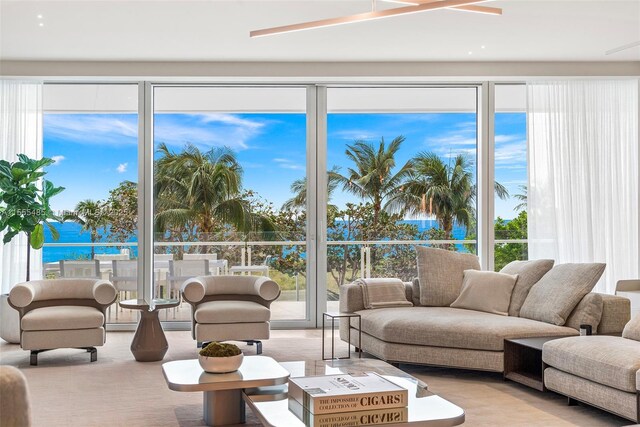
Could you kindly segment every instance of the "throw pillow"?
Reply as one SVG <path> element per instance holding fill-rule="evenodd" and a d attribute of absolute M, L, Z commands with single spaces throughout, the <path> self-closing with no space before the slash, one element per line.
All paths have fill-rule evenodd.
<path fill-rule="evenodd" d="M 518 278 L 514 288 L 508 312 L 509 316 L 519 316 L 521 308 L 530 290 L 554 265 L 554 260 L 546 259 L 539 260 L 519 261 L 513 261 L 501 269 L 499 272 L 512 275 L 517 274 Z"/>
<path fill-rule="evenodd" d="M 570 327 L 579 331 L 581 325 L 591 325 L 592 329 L 592 334 L 596 334 L 602 315 L 603 309 L 603 300 L 600 294 L 591 292 L 584 297 L 576 307 L 567 319 L 564 326 Z"/>
<path fill-rule="evenodd" d="M 462 288 L 459 296 L 450 306 L 454 308 L 460 308 L 486 312 L 505 316 L 508 315 L 508 309 L 512 297 L 512 293 L 518 279 L 518 275 L 510 275 L 502 273 L 487 271 L 465 270 Z"/>
<path fill-rule="evenodd" d="M 563 264 L 555 266 L 538 281 L 531 289 L 520 311 L 520 317 L 527 318 L 561 326 L 565 324 L 567 318 L 584 296 L 592 290 L 604 271 L 606 265 L 601 263 L 587 263 L 583 264 Z"/>
<path fill-rule="evenodd" d="M 458 297 L 461 288 L 465 270 L 480 270 L 479 258 L 472 254 L 463 254 L 451 251 L 420 246 L 416 246 L 418 275 L 420 290 L 420 304 L 424 306 L 439 306 L 444 307 L 448 306 Z"/>
<path fill-rule="evenodd" d="M 636 314 L 625 326 L 623 330 L 622 337 L 625 338 L 637 341 L 640 341 L 640 314 Z"/>

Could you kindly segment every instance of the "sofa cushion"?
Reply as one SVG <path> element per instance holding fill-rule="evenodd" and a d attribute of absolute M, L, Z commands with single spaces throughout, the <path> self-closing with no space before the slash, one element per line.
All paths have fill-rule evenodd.
<path fill-rule="evenodd" d="M 640 342 L 612 336 L 589 336 L 587 337 L 571 337 L 550 341 L 544 344 L 542 354 L 544 363 L 562 371 L 605 385 L 627 392 L 636 393 L 636 374 L 640 367 Z"/>
<path fill-rule="evenodd" d="M 639 392 L 640 390 L 640 370 L 638 370 L 636 374 L 636 388 Z"/>
<path fill-rule="evenodd" d="M 640 341 L 640 314 L 636 314 L 625 326 L 622 333 L 622 337 L 636 341 Z"/>
<path fill-rule="evenodd" d="M 21 324 L 22 330 L 27 331 L 60 330 L 89 329 L 102 327 L 104 323 L 104 316 L 102 312 L 94 307 L 80 306 L 52 306 L 38 308 L 30 311 L 23 316 L 21 320 Z"/>
<path fill-rule="evenodd" d="M 480 350 L 503 351 L 504 339 L 545 336 L 567 336 L 579 334 L 576 330 L 522 318 L 503 316 L 477 311 L 445 307 L 405 307 L 358 311 L 362 321 L 362 332 L 387 342 L 395 343 Z M 352 319 L 351 323 L 352 327 L 357 327 L 357 319 Z"/>
<path fill-rule="evenodd" d="M 420 288 L 420 304 L 424 306 L 433 306 L 448 307 L 459 295 L 463 280 L 464 270 L 480 270 L 479 258 L 472 254 L 463 254 L 451 251 L 420 246 L 416 246 L 418 276 Z"/>
<path fill-rule="evenodd" d="M 518 279 L 518 275 L 512 275 L 490 271 L 465 270 L 462 288 L 459 296 L 450 306 L 454 308 L 460 308 L 481 311 L 505 316 L 507 315 L 513 289 Z"/>
<path fill-rule="evenodd" d="M 528 295 L 530 290 L 554 265 L 554 260 L 546 259 L 538 259 L 540 260 L 518 261 L 513 261 L 503 267 L 499 272 L 512 275 L 518 274 L 518 278 L 513 291 L 508 312 L 509 316 L 519 316 L 521 308 Z"/>
<path fill-rule="evenodd" d="M 210 301 L 198 305 L 195 312 L 194 317 L 197 323 L 214 324 L 243 323 L 268 322 L 270 318 L 270 310 L 266 307 L 258 303 L 250 301 L 234 300 Z"/>
<path fill-rule="evenodd" d="M 604 271 L 606 265 L 601 263 L 587 263 L 583 264 L 563 264 L 555 266 L 532 287 L 520 311 L 520 316 L 557 325 L 564 325 L 567 318 L 584 296 L 592 290 Z"/>
<path fill-rule="evenodd" d="M 581 325 L 590 325 L 592 328 L 592 333 L 597 335 L 597 330 L 602 316 L 603 308 L 603 299 L 601 294 L 595 293 L 588 293 L 580 302 L 569 316 L 564 326 L 570 327 L 579 330 Z"/>

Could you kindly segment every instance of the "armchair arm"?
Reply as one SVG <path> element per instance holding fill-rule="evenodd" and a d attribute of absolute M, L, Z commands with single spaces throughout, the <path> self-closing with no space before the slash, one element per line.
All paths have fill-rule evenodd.
<path fill-rule="evenodd" d="M 38 280 L 18 284 L 10 291 L 9 302 L 17 308 L 23 308 L 37 301 L 63 299 L 94 299 L 98 304 L 107 306 L 115 301 L 117 294 L 115 287 L 108 281 L 97 279 L 54 279 L 52 280 Z"/>
<path fill-rule="evenodd" d="M 206 291 L 206 285 L 203 280 L 205 278 L 199 277 L 195 277 L 186 280 L 181 287 L 181 292 L 183 297 L 187 302 L 192 303 L 196 303 L 200 301 L 204 298 Z"/>
<path fill-rule="evenodd" d="M 185 281 L 181 288 L 182 294 L 184 299 L 191 303 L 197 303 L 201 301 L 208 295 L 254 295 L 259 297 L 266 301 L 274 301 L 280 294 L 280 288 L 278 284 L 270 278 L 263 276 L 200 276 L 202 277 L 191 278 Z"/>

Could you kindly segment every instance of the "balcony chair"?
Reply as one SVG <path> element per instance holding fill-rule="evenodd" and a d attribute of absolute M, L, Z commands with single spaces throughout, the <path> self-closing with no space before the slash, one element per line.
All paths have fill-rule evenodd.
<path fill-rule="evenodd" d="M 183 256 L 183 260 L 208 260 L 209 266 L 210 274 L 215 275 L 226 274 L 228 269 L 228 264 L 227 260 L 217 258 L 217 253 L 203 254 L 189 254 L 185 253 Z"/>
<path fill-rule="evenodd" d="M 209 264 L 208 260 L 175 260 L 169 261 L 169 271 L 167 279 L 169 290 L 169 298 L 175 297 L 179 297 L 180 293 L 180 287 L 185 280 L 195 277 L 202 276 L 206 276 L 210 275 Z M 176 307 L 173 310 L 173 318 L 176 319 Z"/>
<path fill-rule="evenodd" d="M 183 299 L 192 306 L 192 337 L 196 340 L 199 348 L 204 342 L 233 340 L 246 342 L 250 345 L 256 344 L 257 355 L 262 353 L 262 344 L 261 340 L 270 338 L 270 304 L 280 296 L 280 286 L 268 277 L 260 276 L 206 276 L 192 278 L 185 281 L 181 288 Z"/>
<path fill-rule="evenodd" d="M 106 340 L 105 328 L 106 320 L 105 312 L 108 307 L 115 302 L 117 295 L 116 288 L 108 281 L 96 279 L 54 279 L 31 281 L 19 284 L 12 288 L 9 295 L 9 304 L 19 312 L 20 320 L 20 347 L 31 352 L 30 365 L 37 365 L 38 354 L 44 351 L 61 348 L 81 348 L 91 353 L 91 362 L 97 361 L 97 346 L 102 346 Z"/>
<path fill-rule="evenodd" d="M 69 260 L 60 260 L 59 263 L 60 278 L 88 278 L 101 279 L 100 261 L 96 259 L 96 260 L 87 261 Z"/>
<path fill-rule="evenodd" d="M 118 297 L 120 300 L 127 299 L 127 292 L 132 293 L 137 291 L 138 265 L 138 260 L 112 260 L 112 272 L 110 272 L 110 281 L 115 287 L 118 293 Z M 116 320 L 118 320 L 118 310 L 116 306 Z M 112 309 L 109 306 L 109 311 Z"/>

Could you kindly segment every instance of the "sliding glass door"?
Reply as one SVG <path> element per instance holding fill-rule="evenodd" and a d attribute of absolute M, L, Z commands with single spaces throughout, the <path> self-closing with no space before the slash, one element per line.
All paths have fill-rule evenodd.
<path fill-rule="evenodd" d="M 137 297 L 138 293 L 137 257 L 138 229 L 138 84 L 46 84 L 43 91 L 44 118 L 43 123 L 43 155 L 55 161 L 47 170 L 47 180 L 65 189 L 52 199 L 52 209 L 65 221 L 52 223 L 50 228 L 45 227 L 45 243 L 42 252 L 44 278 L 100 278 L 112 281 L 116 287 L 120 299 Z M 107 312 L 107 323 L 137 323 L 137 311 L 120 310 L 115 303 Z"/>
<path fill-rule="evenodd" d="M 154 292 L 157 297 L 177 296 L 180 286 L 186 277 L 211 274 L 250 275 L 268 275 L 280 284 L 283 293 L 271 306 L 274 325 L 309 325 L 315 295 L 309 292 L 313 268 L 309 258 L 308 226 L 308 153 L 313 147 L 315 134 L 309 124 L 307 97 L 315 88 L 299 87 L 222 87 L 200 86 L 156 86 L 153 91 L 154 243 Z M 177 321 L 190 321 L 190 307 L 185 303 L 170 315 Z"/>
<path fill-rule="evenodd" d="M 417 276 L 414 245 L 422 245 L 455 251 L 476 253 L 477 137 L 477 87 L 365 87 L 353 88 L 337 87 L 327 89 L 326 200 L 326 296 L 328 309 L 338 309 L 339 287 L 361 277 L 396 277 L 408 282 Z"/>

